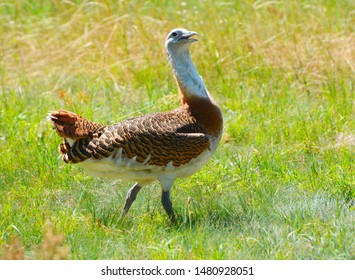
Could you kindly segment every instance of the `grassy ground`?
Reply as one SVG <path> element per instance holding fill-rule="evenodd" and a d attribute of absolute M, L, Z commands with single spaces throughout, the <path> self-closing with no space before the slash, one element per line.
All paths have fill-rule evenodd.
<path fill-rule="evenodd" d="M 355 104 L 354 100 L 355 48 L 355 6 L 353 1 L 304 0 L 300 1 L 165 1 L 54 1 L 9 0 L 0 2 L 0 247 L 4 258 L 137 259 L 355 259 Z M 172 200 L 180 221 L 175 227 L 170 224 L 160 203 L 160 185 L 147 186 L 140 194 L 123 224 L 116 222 L 131 183 L 92 178 L 84 174 L 80 166 L 66 165 L 59 160 L 57 148 L 60 141 L 45 120 L 48 110 L 59 108 L 72 110 L 100 123 L 114 123 L 127 117 L 174 108 L 179 105 L 179 98 L 163 47 L 165 37 L 170 29 L 180 26 L 200 32 L 199 42 L 191 47 L 193 58 L 210 91 L 222 108 L 225 121 L 223 139 L 214 157 L 203 170 L 188 179 L 177 180 L 172 190 Z"/>

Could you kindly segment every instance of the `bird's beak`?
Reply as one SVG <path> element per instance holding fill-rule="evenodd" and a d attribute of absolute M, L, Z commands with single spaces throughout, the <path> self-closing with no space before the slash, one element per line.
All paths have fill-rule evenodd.
<path fill-rule="evenodd" d="M 189 32 L 185 32 L 181 37 L 179 40 L 180 41 L 184 40 L 185 42 L 185 40 L 189 42 L 194 42 L 199 41 L 195 38 L 191 38 L 192 36 L 197 35 L 198 35 L 198 33 L 193 31 L 187 31 Z"/>

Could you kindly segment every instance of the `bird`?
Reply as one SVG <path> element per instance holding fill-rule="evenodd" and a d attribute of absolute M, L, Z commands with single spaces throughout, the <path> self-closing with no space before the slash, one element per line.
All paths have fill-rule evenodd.
<path fill-rule="evenodd" d="M 156 181 L 160 183 L 162 189 L 161 196 L 161 203 L 171 222 L 176 223 L 177 220 L 173 209 L 170 194 L 175 179 L 188 177 L 200 170 L 211 158 L 220 142 L 223 131 L 223 118 L 221 110 L 208 91 L 191 58 L 190 49 L 192 43 L 198 42 L 196 38 L 197 32 L 187 30 L 183 28 L 175 28 L 168 33 L 165 42 L 165 48 L 179 92 L 182 104 L 177 108 L 169 111 L 157 112 L 127 119 L 112 125 L 103 125 L 90 121 L 75 113 L 62 109 L 49 111 L 48 118 L 57 134 L 63 139 L 59 147 L 61 158 L 65 163 L 80 164 L 88 175 L 134 181 L 134 185 L 129 189 L 119 219 L 124 219 L 141 188 Z"/>

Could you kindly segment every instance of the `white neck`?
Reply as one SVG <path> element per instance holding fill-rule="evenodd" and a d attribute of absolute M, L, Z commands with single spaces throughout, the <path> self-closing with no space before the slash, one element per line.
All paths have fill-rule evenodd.
<path fill-rule="evenodd" d="M 179 86 L 182 92 L 186 98 L 193 97 L 198 97 L 207 99 L 211 99 L 202 79 L 197 70 L 191 58 L 190 53 L 188 48 L 185 49 L 178 51 L 168 51 L 168 56 L 175 76 L 177 80 Z"/>

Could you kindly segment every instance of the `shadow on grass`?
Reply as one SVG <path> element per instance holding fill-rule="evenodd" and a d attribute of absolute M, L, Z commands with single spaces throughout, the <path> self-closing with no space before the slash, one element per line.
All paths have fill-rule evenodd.
<path fill-rule="evenodd" d="M 249 193 L 245 192 L 241 193 L 235 190 L 232 192 L 226 192 L 222 195 L 217 195 L 211 192 L 202 196 L 197 194 L 191 194 L 195 199 L 188 200 L 185 204 L 177 201 L 173 206 L 177 220 L 175 224 L 172 223 L 158 201 L 154 201 L 147 209 L 142 210 L 146 205 L 136 205 L 123 219 L 119 219 L 122 206 L 118 200 L 113 203 L 105 204 L 90 202 L 83 206 L 91 214 L 93 227 L 125 229 L 129 229 L 133 227 L 138 223 L 143 223 L 149 226 L 158 227 L 162 227 L 173 230 L 186 230 L 198 227 L 219 228 L 240 230 L 250 223 L 255 215 L 255 210 Z M 143 211 L 138 211 L 139 208 Z"/>

